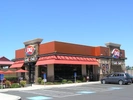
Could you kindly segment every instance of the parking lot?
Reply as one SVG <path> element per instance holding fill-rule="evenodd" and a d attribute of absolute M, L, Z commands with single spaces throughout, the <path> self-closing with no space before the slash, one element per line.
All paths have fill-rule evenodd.
<path fill-rule="evenodd" d="M 90 99 L 91 100 L 98 100 L 96 99 L 102 100 L 120 100 L 124 100 L 126 99 L 119 99 L 124 96 L 124 98 L 127 97 L 126 100 L 131 100 L 132 100 L 133 96 L 129 94 L 133 92 L 133 89 L 132 91 L 133 86 L 132 84 L 130 85 L 125 85 L 109 84 L 96 84 L 92 85 L 88 84 L 90 85 L 75 86 L 67 87 L 62 87 L 46 89 L 29 90 L 17 91 L 9 91 L 4 93 L 20 96 L 22 97 L 22 100 L 50 100 L 48 99 L 57 100 L 88 100 L 89 97 Z M 128 95 L 130 96 L 125 96 Z M 99 98 L 100 96 L 100 99 Z M 116 99 L 113 99 L 114 98 Z"/>

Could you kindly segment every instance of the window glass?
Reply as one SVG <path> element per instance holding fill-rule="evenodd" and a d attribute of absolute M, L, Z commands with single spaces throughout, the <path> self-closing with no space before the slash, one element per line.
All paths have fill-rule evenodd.
<path fill-rule="evenodd" d="M 125 73 L 126 77 L 129 78 L 130 78 L 130 75 L 127 73 Z"/>
<path fill-rule="evenodd" d="M 62 79 L 73 80 L 74 78 L 74 74 L 76 71 L 77 77 L 77 79 L 81 77 L 82 75 L 81 69 L 81 65 L 73 65 L 61 64 L 63 65 L 59 64 L 55 64 L 54 66 L 55 80 Z"/>

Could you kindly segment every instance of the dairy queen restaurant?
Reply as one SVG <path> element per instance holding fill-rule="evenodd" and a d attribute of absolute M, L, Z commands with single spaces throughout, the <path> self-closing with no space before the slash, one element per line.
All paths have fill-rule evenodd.
<path fill-rule="evenodd" d="M 47 43 L 40 43 L 44 40 L 40 38 L 36 38 L 38 39 L 31 40 L 24 42 L 24 47 L 15 51 L 15 58 L 14 62 L 10 67 L 10 69 L 23 69 L 28 70 L 28 73 L 22 73 L 22 74 L 29 84 L 34 82 L 37 83 L 38 77 L 40 77 L 44 78 L 44 73 L 46 76 L 46 78 L 48 82 L 58 81 L 58 80 L 62 79 L 73 80 L 76 75 L 76 79 L 80 79 L 82 77 L 89 77 L 89 81 L 99 81 L 102 76 L 110 73 L 113 72 L 120 71 L 118 72 L 125 71 L 125 61 L 126 59 L 125 54 L 125 50 L 121 49 L 121 45 L 120 44 L 112 43 L 106 43 L 105 46 L 89 46 L 78 44 L 69 43 L 56 41 L 52 41 Z"/>

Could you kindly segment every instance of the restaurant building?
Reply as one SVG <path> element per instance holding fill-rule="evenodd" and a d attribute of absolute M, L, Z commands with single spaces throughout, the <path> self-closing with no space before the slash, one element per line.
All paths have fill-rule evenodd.
<path fill-rule="evenodd" d="M 100 46 L 89 46 L 77 44 L 67 43 L 63 42 L 55 41 L 50 42 L 41 44 L 41 43 L 43 39 L 38 38 L 38 39 L 31 40 L 26 42 L 24 42 L 24 48 L 16 50 L 15 53 L 15 61 L 10 68 L 17 68 L 17 69 L 21 68 L 29 71 L 27 72 L 29 73 L 25 73 L 25 77 L 30 83 L 33 82 L 37 82 L 38 77 L 42 77 L 43 79 L 43 75 L 46 74 L 46 77 L 47 81 L 53 81 L 57 80 L 61 78 L 66 79 L 74 79 L 74 76 L 76 72 L 76 77 L 79 78 L 85 76 L 89 76 L 90 80 L 91 81 L 95 81 L 99 80 L 102 75 L 107 74 L 114 71 L 124 71 L 125 69 L 125 51 L 120 48 L 121 44 L 110 43 L 106 43 L 106 47 Z"/>

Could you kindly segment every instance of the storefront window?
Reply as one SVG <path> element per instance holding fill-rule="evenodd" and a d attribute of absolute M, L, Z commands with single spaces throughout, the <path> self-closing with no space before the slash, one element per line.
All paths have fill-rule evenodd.
<path fill-rule="evenodd" d="M 47 76 L 47 66 L 45 65 L 40 65 L 39 68 L 39 77 L 44 78 L 43 76 L 45 72 L 46 76 Z"/>
<path fill-rule="evenodd" d="M 77 74 L 77 78 L 80 77 L 82 77 L 81 69 L 81 65 L 72 65 L 62 64 L 64 65 L 55 64 L 54 66 L 55 80 L 63 80 L 61 79 L 73 80 L 74 78 L 74 72 L 78 73 Z"/>

